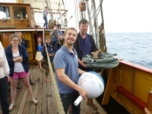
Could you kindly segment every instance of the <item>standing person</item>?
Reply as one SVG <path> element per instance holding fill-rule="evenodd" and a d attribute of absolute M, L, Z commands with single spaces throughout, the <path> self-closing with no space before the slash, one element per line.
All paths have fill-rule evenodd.
<path fill-rule="evenodd" d="M 42 67 L 41 62 L 43 58 L 42 54 L 43 48 L 43 43 L 41 38 L 40 36 L 37 40 L 37 50 L 36 59 L 38 63 L 38 68 L 42 69 Z"/>
<path fill-rule="evenodd" d="M 47 29 L 48 20 L 47 19 L 48 11 L 48 7 L 46 6 L 44 11 L 43 9 L 43 18 L 45 22 L 43 26 L 44 28 L 46 26 Z"/>
<path fill-rule="evenodd" d="M 10 69 L 9 68 L 7 60 L 5 54 L 3 47 L 0 41 L 0 102 L 2 109 L 2 114 L 9 114 L 9 110 L 8 97 L 8 88 L 9 90 L 8 83 L 8 77 Z"/>
<path fill-rule="evenodd" d="M 29 43 L 29 42 L 23 38 L 22 37 L 22 32 L 18 31 L 13 34 L 16 34 L 18 36 L 20 44 L 23 45 L 27 50 Z"/>
<path fill-rule="evenodd" d="M 85 72 L 78 68 L 78 62 L 77 53 L 73 47 L 73 46 L 75 42 L 77 37 L 77 33 L 76 29 L 71 27 L 72 28 L 68 28 L 65 32 L 65 37 L 64 35 L 65 42 L 63 46 L 59 49 L 55 55 L 54 60 L 54 65 L 55 71 L 57 78 L 56 77 L 57 81 L 58 87 L 61 99 L 64 109 L 65 113 L 67 113 L 68 108 L 70 105 L 71 103 L 72 107 L 72 114 L 80 114 L 80 104 L 77 106 L 74 105 L 74 101 L 78 98 L 79 94 L 84 98 L 86 98 L 87 94 L 87 92 L 79 86 L 77 84 L 79 77 L 79 75 L 83 74 Z"/>
<path fill-rule="evenodd" d="M 87 34 L 88 26 L 88 21 L 86 19 L 82 19 L 81 21 L 80 19 L 79 26 L 80 32 L 78 34 L 77 39 L 74 45 L 74 47 L 76 50 L 78 54 L 78 58 L 79 68 L 85 71 L 89 71 L 93 70 L 91 68 L 87 68 L 84 63 L 84 61 L 82 61 L 83 56 L 88 55 L 86 54 L 91 54 L 91 52 L 96 51 L 97 51 L 97 49 L 94 41 L 91 35 Z M 87 103 L 92 109 L 97 110 L 97 108 L 93 103 L 92 99 L 88 99 L 87 102 Z"/>
<path fill-rule="evenodd" d="M 28 45 L 28 41 L 23 38 L 22 37 L 22 32 L 18 31 L 16 32 L 15 33 L 19 39 L 19 44 L 20 44 L 26 48 L 27 50 L 29 43 Z M 35 85 L 34 81 L 33 83 L 32 81 L 30 77 L 29 76 L 30 83 L 31 85 Z M 17 88 L 20 89 L 21 89 L 20 81 L 18 81 L 18 85 Z"/>
<path fill-rule="evenodd" d="M 58 39 L 58 34 L 62 35 L 62 38 L 64 36 L 62 32 L 62 30 L 61 32 L 56 24 L 53 26 L 53 30 L 51 30 L 50 35 L 52 37 L 52 41 L 53 45 L 54 47 L 54 45 Z"/>
<path fill-rule="evenodd" d="M 49 72 L 49 68 L 47 58 L 46 49 L 45 51 L 45 46 L 43 46 L 43 50 L 42 53 L 44 57 L 43 62 L 42 60 L 42 65 L 45 70 L 46 81 L 49 81 L 47 82 L 52 81 L 48 78 Z M 54 55 L 54 52 L 52 44 L 50 42 L 50 38 L 51 37 L 47 36 L 45 38 L 45 43 L 50 59 L 51 64 L 53 59 Z"/>
<path fill-rule="evenodd" d="M 30 97 L 32 103 L 37 104 L 38 104 L 38 100 L 35 99 L 33 95 L 32 89 L 29 82 L 29 78 L 28 65 L 28 54 L 25 47 L 21 45 L 19 45 L 19 39 L 17 35 L 13 34 L 10 37 L 10 41 L 11 45 L 8 46 L 5 51 L 9 66 L 10 70 L 10 75 L 9 73 L 11 84 L 11 103 L 9 107 L 10 112 L 14 107 L 15 106 L 16 92 L 17 94 L 16 90 L 18 82 L 19 77 L 22 81 L 26 89 L 28 94 Z"/>
<path fill-rule="evenodd" d="M 62 35 L 63 34 L 58 33 L 57 37 L 58 35 L 58 38 L 54 46 L 55 54 L 60 48 L 60 46 L 61 48 L 64 43 L 64 39 Z"/>

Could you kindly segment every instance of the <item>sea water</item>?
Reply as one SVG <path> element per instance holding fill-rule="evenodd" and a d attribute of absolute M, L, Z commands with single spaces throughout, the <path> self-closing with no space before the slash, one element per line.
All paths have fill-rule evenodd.
<path fill-rule="evenodd" d="M 152 68 L 152 33 L 106 33 L 106 40 L 108 51 L 108 52 L 113 53 L 117 53 L 118 56 L 122 59 L 129 62 L 133 63 L 150 68 Z"/>

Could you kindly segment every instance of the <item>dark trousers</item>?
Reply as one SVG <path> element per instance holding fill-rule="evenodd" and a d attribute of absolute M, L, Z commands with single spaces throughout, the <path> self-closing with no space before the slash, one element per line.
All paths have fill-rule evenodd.
<path fill-rule="evenodd" d="M 80 114 L 80 104 L 77 106 L 74 105 L 74 101 L 78 98 L 79 94 L 78 92 L 74 92 L 70 94 L 60 94 L 61 99 L 65 113 L 67 114 L 67 111 L 70 104 L 72 105 L 72 114 Z"/>
<path fill-rule="evenodd" d="M 8 96 L 8 77 L 3 77 L 5 78 L 1 78 L 0 81 L 0 101 L 2 109 L 2 114 L 9 114 L 9 109 Z"/>
<path fill-rule="evenodd" d="M 43 17 L 43 18 L 45 22 L 43 26 L 44 28 L 46 26 L 47 29 L 47 17 Z"/>

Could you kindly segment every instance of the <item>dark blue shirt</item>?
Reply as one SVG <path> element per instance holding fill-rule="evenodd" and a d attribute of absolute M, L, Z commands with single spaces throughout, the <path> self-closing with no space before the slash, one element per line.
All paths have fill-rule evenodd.
<path fill-rule="evenodd" d="M 82 38 L 80 34 L 80 44 L 83 56 L 84 56 L 91 53 L 91 46 L 88 34 L 86 34 L 86 38 Z"/>
<path fill-rule="evenodd" d="M 52 54 L 53 53 L 54 55 L 54 50 L 52 44 L 50 43 L 51 44 L 46 44 L 46 49 L 47 47 L 48 54 Z M 47 60 L 47 55 L 45 50 L 45 46 L 43 46 L 42 55 L 43 55 L 45 60 Z M 50 61 L 54 60 L 53 59 L 53 57 L 50 57 Z"/>

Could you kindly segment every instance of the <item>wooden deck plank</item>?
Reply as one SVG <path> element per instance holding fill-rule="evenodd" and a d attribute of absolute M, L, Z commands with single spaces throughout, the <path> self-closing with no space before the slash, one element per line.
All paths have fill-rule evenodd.
<path fill-rule="evenodd" d="M 29 99 L 28 95 L 26 100 L 24 109 L 23 114 L 29 114 L 30 108 L 31 107 L 30 98 Z"/>
<path fill-rule="evenodd" d="M 42 91 L 43 91 L 43 94 L 42 94 L 42 114 L 47 114 L 48 113 L 46 109 L 48 109 L 46 108 L 46 80 L 44 80 L 44 78 L 42 79 Z M 45 74 L 45 73 L 44 73 Z M 45 76 L 45 75 L 44 76 Z"/>
<path fill-rule="evenodd" d="M 17 114 L 17 112 L 19 108 L 21 102 L 20 102 L 22 99 L 24 92 L 24 88 L 25 88 L 21 80 L 20 79 L 21 82 L 20 83 L 22 87 L 21 89 L 17 89 L 16 99 L 15 102 L 16 100 L 15 106 L 11 112 L 9 113 L 12 114 Z M 10 102 L 11 104 L 11 99 Z"/>
<path fill-rule="evenodd" d="M 29 114 L 30 109 L 31 105 L 29 96 L 27 96 L 24 109 L 23 114 Z M 34 67 L 33 66 L 31 67 L 30 65 L 30 70 L 29 71 L 31 80 L 34 76 L 33 73 Z M 26 91 L 25 88 L 24 91 Z"/>
<path fill-rule="evenodd" d="M 42 79 L 44 79 L 44 73 L 38 72 L 37 77 L 39 73 L 40 76 L 39 76 L 37 80 L 38 84 L 38 93 L 37 98 L 39 101 L 38 105 L 37 103 L 36 114 L 41 114 L 42 102 L 42 94 L 43 94 L 42 90 L 42 86 L 43 82 L 42 84 Z M 41 74 L 42 75 L 40 75 L 40 74 Z"/>
<path fill-rule="evenodd" d="M 93 101 L 96 106 L 97 106 L 98 112 L 100 114 L 107 114 L 105 111 L 94 98 Z"/>
<path fill-rule="evenodd" d="M 48 90 L 47 97 L 47 103 L 48 113 L 50 114 L 54 114 L 55 113 L 54 111 L 54 107 L 53 104 L 52 106 L 53 102 L 52 98 L 53 100 L 52 96 L 52 92 L 53 92 L 51 88 L 51 82 L 48 82 L 47 85 L 47 92 Z"/>
<path fill-rule="evenodd" d="M 86 104 L 85 100 L 83 100 L 82 99 L 81 104 L 85 113 L 88 114 L 92 114 L 89 108 Z"/>
<path fill-rule="evenodd" d="M 86 114 L 81 104 L 80 109 L 81 107 L 80 114 Z"/>
<path fill-rule="evenodd" d="M 54 114 L 55 114 L 59 113 L 57 111 L 57 102 L 55 98 L 55 94 L 53 94 L 52 95 L 53 100 L 52 98 L 53 103 L 52 104 L 54 108 Z M 52 93 L 54 92 L 53 86 L 51 84 L 51 89 Z"/>
<path fill-rule="evenodd" d="M 35 76 L 31 79 L 35 80 L 35 84 L 32 89 L 33 90 L 33 94 L 35 98 L 37 98 L 38 90 L 38 82 L 36 81 L 38 77 Z M 31 105 L 30 113 L 28 114 L 34 114 L 36 109 L 36 106 L 38 105 L 33 105 L 35 104 Z M 36 70 L 37 70 L 38 69 L 33 69 Z M 36 72 L 38 71 L 34 71 Z M 32 103 L 32 102 L 31 101 L 31 103 Z"/>
<path fill-rule="evenodd" d="M 25 104 L 27 97 L 27 93 L 28 92 L 24 91 L 23 97 L 20 104 L 17 114 L 22 114 L 25 106 Z"/>

